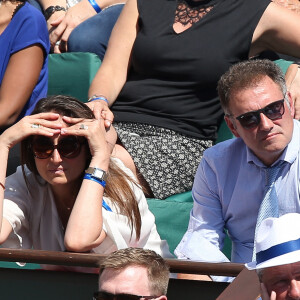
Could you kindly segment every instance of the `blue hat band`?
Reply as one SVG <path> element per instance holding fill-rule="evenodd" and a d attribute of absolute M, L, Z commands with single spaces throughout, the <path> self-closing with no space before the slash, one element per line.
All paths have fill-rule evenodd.
<path fill-rule="evenodd" d="M 268 249 L 261 251 L 256 254 L 256 258 L 257 264 L 259 264 L 266 261 L 279 256 L 282 255 L 292 252 L 300 250 L 300 237 L 299 239 L 290 241 L 273 246 Z M 299 260 L 300 262 L 300 258 L 299 256 Z"/>

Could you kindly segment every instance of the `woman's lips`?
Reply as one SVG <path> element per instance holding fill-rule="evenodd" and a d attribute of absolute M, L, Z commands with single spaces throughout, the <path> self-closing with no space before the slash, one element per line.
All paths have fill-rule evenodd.
<path fill-rule="evenodd" d="M 55 174 L 60 174 L 64 173 L 64 169 L 62 168 L 57 168 L 53 169 L 49 169 L 49 172 Z"/>

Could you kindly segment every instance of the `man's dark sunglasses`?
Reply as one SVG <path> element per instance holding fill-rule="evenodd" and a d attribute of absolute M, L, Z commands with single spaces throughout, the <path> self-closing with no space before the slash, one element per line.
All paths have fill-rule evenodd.
<path fill-rule="evenodd" d="M 47 137 L 43 136 L 37 136 L 32 139 L 31 147 L 35 157 L 41 159 L 45 159 L 51 156 L 55 149 L 57 149 L 60 155 L 60 156 L 71 159 L 76 157 L 80 154 L 81 148 L 81 144 L 82 144 L 76 136 L 67 136 L 59 140 L 57 145 L 54 145 L 53 140 Z"/>
<path fill-rule="evenodd" d="M 271 103 L 265 107 L 261 109 L 254 111 L 248 112 L 237 117 L 236 118 L 245 129 L 251 129 L 257 127 L 260 123 L 261 119 L 260 114 L 262 113 L 271 120 L 276 120 L 281 119 L 285 111 L 284 104 L 284 99 L 283 99 Z"/>
<path fill-rule="evenodd" d="M 153 299 L 156 297 L 154 296 L 143 296 L 128 294 L 112 294 L 107 292 L 101 291 L 94 293 L 94 295 L 93 300 L 134 300 Z"/>

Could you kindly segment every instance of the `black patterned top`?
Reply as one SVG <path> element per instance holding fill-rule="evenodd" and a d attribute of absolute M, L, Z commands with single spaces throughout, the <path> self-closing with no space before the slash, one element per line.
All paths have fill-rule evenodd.
<path fill-rule="evenodd" d="M 223 114 L 216 91 L 217 83 L 221 75 L 234 63 L 247 59 L 254 31 L 262 15 L 269 4 L 270 0 L 217 0 L 193 2 L 189 0 L 137 0 L 139 15 L 138 24 L 140 28 L 132 52 L 132 64 L 128 75 L 128 79 L 112 108 L 116 121 L 135 122 L 159 126 L 174 130 L 183 134 L 201 139 L 215 139 L 217 127 L 223 118 Z M 179 34 L 174 31 L 173 24 L 180 20 L 179 11 L 182 5 L 196 11 L 196 22 L 192 21 L 192 26 Z M 194 19 L 190 17 L 185 20 L 178 22 L 185 23 Z"/>

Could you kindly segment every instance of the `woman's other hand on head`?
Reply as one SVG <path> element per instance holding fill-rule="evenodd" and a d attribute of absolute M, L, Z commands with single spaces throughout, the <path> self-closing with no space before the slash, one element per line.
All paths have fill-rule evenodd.
<path fill-rule="evenodd" d="M 109 128 L 113 122 L 114 118 L 114 114 L 111 111 L 108 105 L 105 101 L 101 100 L 95 100 L 87 103 L 86 104 L 93 112 L 96 119 L 104 119 L 104 124 L 106 128 Z"/>
<path fill-rule="evenodd" d="M 106 135 L 106 130 L 104 124 L 104 120 L 102 119 L 99 120 L 93 119 L 73 118 L 64 116 L 63 120 L 71 126 L 61 129 L 61 135 L 72 135 L 81 136 L 85 137 L 88 141 L 89 146 L 92 157 L 98 156 L 103 158 L 110 159 L 111 150 L 111 145 L 107 142 Z"/>
<path fill-rule="evenodd" d="M 57 122 L 53 122 L 59 118 L 59 114 L 50 112 L 48 113 L 42 113 L 30 116 L 26 116 L 19 121 L 15 124 L 4 131 L 0 137 L 0 142 L 2 143 L 10 149 L 16 144 L 25 138 L 31 135 L 37 135 L 52 136 L 61 132 L 61 124 Z"/>

